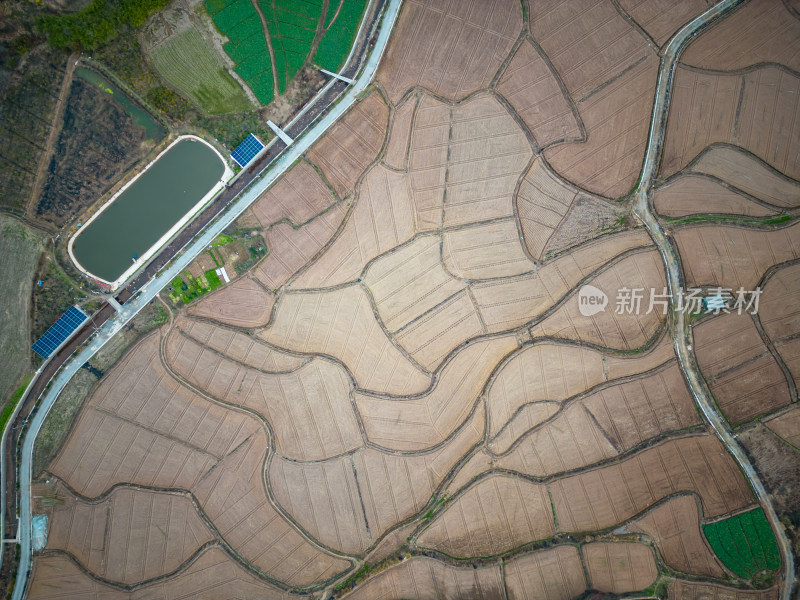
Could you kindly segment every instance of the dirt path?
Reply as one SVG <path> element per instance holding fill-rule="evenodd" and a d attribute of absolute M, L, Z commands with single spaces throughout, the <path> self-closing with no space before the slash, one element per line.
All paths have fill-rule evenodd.
<path fill-rule="evenodd" d="M 279 81 L 277 71 L 275 55 L 271 40 L 271 37 L 265 16 L 257 0 L 251 0 L 252 5 L 256 11 L 261 21 L 263 33 L 266 42 L 270 57 L 272 74 L 273 76 L 274 90 L 273 97 L 276 98 L 280 95 Z"/>
<path fill-rule="evenodd" d="M 75 68 L 80 54 L 72 54 L 68 59 L 64 77 L 54 113 L 50 131 L 40 158 L 26 210 L 26 216 L 31 219 L 35 210 L 36 203 L 42 188 L 44 177 L 54 151 L 57 139 L 61 131 L 66 104 Z"/>

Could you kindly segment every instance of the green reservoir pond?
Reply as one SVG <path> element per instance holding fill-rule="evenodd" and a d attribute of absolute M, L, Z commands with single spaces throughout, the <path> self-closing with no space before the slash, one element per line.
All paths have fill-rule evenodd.
<path fill-rule="evenodd" d="M 225 166 L 216 152 L 204 142 L 183 138 L 163 154 L 92 221 L 76 234 L 71 250 L 78 263 L 91 274 L 112 283 L 131 266 L 133 255 L 141 257 L 220 181 L 225 171 Z"/>
<path fill-rule="evenodd" d="M 83 67 L 76 67 L 74 76 L 84 80 L 98 87 L 113 97 L 131 117 L 135 124 L 145 129 L 146 138 L 157 141 L 161 140 L 165 134 L 165 130 L 149 113 L 130 98 L 114 84 L 102 75 L 94 70 Z"/>

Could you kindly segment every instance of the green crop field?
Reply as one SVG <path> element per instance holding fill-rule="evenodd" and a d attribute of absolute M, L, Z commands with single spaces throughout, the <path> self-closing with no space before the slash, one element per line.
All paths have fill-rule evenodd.
<path fill-rule="evenodd" d="M 191 28 L 167 40 L 152 51 L 151 56 L 155 68 L 165 81 L 175 88 L 178 92 L 194 101 L 207 114 L 220 114 L 245 111 L 253 108 L 240 84 L 227 72 L 221 59 L 196 29 Z"/>
<path fill-rule="evenodd" d="M 236 70 L 252 89 L 262 104 L 270 103 L 275 93 L 271 62 L 260 18 L 249 0 L 206 0 L 205 5 L 218 29 L 231 40 L 223 47 L 237 65 Z M 284 93 L 290 82 L 308 59 L 322 15 L 323 0 L 258 0 L 258 4 L 264 16 L 274 52 L 279 95 Z M 368 0 L 334 0 L 330 2 L 324 25 L 326 30 L 312 59 L 319 67 L 338 72 L 349 53 Z"/>
<path fill-rule="evenodd" d="M 714 523 L 703 525 L 703 530 L 713 550 L 726 566 L 739 577 L 749 579 L 763 571 L 774 571 L 780 567 L 780 554 L 773 534 L 762 509 L 758 508 Z"/>
<path fill-rule="evenodd" d="M 340 12 L 333 24 L 327 23 L 328 31 L 321 41 L 314 57 L 314 62 L 324 68 L 331 71 L 336 72 L 341 68 L 350 51 L 368 0 L 345 0 L 342 5 Z M 335 11 L 335 3 L 330 3 L 328 19 L 331 20 Z"/>
<path fill-rule="evenodd" d="M 235 70 L 248 84 L 262 104 L 268 104 L 272 99 L 274 94 L 270 59 L 259 16 L 249 0 L 206 0 L 205 5 L 218 29 L 231 40 L 223 47 L 236 64 Z"/>

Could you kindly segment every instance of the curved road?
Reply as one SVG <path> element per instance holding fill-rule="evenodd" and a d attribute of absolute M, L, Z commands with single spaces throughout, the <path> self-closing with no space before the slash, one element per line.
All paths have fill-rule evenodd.
<path fill-rule="evenodd" d="M 743 0 L 724 0 L 699 16 L 679 30 L 664 48 L 659 73 L 657 87 L 644 163 L 634 203 L 634 212 L 642 221 L 658 248 L 665 264 L 672 306 L 685 286 L 676 248 L 650 210 L 650 196 L 661 154 L 676 63 L 678 57 L 688 41 L 700 30 L 729 10 L 741 4 Z M 680 366 L 695 401 L 718 437 L 734 457 L 749 481 L 773 529 L 781 551 L 784 569 L 781 596 L 782 600 L 791 600 L 794 581 L 794 559 L 791 545 L 774 509 L 770 498 L 757 473 L 717 408 L 705 381 L 699 371 L 692 348 L 689 329 L 686 325 L 684 312 L 673 310 L 673 339 Z"/>
<path fill-rule="evenodd" d="M 32 475 L 32 457 L 34 442 L 49 411 L 60 393 L 75 373 L 146 305 L 181 272 L 221 233 L 269 187 L 352 106 L 374 78 L 378 63 L 387 44 L 401 5 L 401 0 L 389 0 L 385 6 L 380 28 L 370 55 L 357 79 L 342 95 L 339 101 L 311 128 L 285 150 L 263 177 L 246 188 L 232 203 L 222 218 L 212 223 L 197 236 L 181 255 L 176 258 L 137 294 L 124 304 L 120 312 L 101 327 L 96 335 L 80 353 L 62 367 L 61 372 L 53 380 L 38 409 L 30 419 L 30 426 L 23 440 L 19 474 L 20 494 L 19 513 L 19 531 L 20 559 L 17 578 L 12 596 L 13 600 L 22 600 L 26 591 L 31 565 L 31 507 L 30 490 Z"/>

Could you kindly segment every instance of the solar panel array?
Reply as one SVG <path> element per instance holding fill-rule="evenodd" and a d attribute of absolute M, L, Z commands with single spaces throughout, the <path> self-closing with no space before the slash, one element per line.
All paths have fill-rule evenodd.
<path fill-rule="evenodd" d="M 264 145 L 252 132 L 242 143 L 235 148 L 231 155 L 231 156 L 243 169 L 264 147 Z"/>
<path fill-rule="evenodd" d="M 36 352 L 43 358 L 47 359 L 77 328 L 81 326 L 88 317 L 78 308 L 73 306 L 67 311 L 33 344 L 32 349 Z"/>

